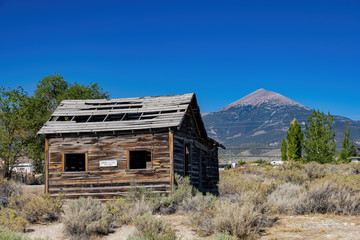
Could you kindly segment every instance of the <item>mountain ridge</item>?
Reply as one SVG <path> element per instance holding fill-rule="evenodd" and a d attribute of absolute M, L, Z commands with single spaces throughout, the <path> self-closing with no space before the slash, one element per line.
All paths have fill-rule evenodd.
<path fill-rule="evenodd" d="M 280 156 L 280 141 L 284 138 L 292 120 L 296 118 L 302 126 L 303 130 L 308 117 L 313 110 L 282 95 L 275 92 L 259 89 L 220 109 L 215 112 L 209 113 L 203 116 L 204 123 L 210 137 L 220 142 L 226 146 L 233 148 L 246 149 L 246 151 L 256 153 L 261 155 L 266 153 L 266 149 L 270 149 L 273 155 L 275 149 L 277 155 Z M 349 122 L 352 138 L 357 145 L 360 145 L 360 121 L 353 120 L 340 116 L 335 116 L 335 120 L 334 127 L 337 131 L 336 136 L 337 146 L 340 147 L 346 122 Z"/>

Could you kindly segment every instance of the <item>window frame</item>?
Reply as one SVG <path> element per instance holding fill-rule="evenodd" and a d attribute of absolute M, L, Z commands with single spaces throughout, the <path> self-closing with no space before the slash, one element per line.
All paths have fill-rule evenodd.
<path fill-rule="evenodd" d="M 184 160 L 183 158 L 184 164 L 184 176 L 188 176 L 191 177 L 192 165 L 192 158 L 193 153 L 192 152 L 193 148 L 192 144 L 193 145 L 190 141 L 184 141 Z M 188 165 L 187 167 L 186 164 L 186 150 L 187 146 L 189 152 L 187 161 Z"/>
<path fill-rule="evenodd" d="M 132 171 L 141 170 L 154 170 L 153 161 L 153 149 L 147 148 L 134 148 L 136 149 L 131 148 L 129 149 L 127 149 L 127 154 L 126 159 L 127 157 L 126 168 L 128 170 L 134 170 Z M 150 152 L 151 164 L 151 168 L 147 168 L 135 169 L 130 168 L 130 152 L 132 152 L 133 151 L 148 151 Z"/>
<path fill-rule="evenodd" d="M 62 172 L 65 173 L 79 173 L 88 172 L 88 152 L 70 152 L 68 153 L 62 153 Z M 68 155 L 69 154 L 85 154 L 85 170 L 83 171 L 66 171 L 65 168 L 66 155 Z"/>

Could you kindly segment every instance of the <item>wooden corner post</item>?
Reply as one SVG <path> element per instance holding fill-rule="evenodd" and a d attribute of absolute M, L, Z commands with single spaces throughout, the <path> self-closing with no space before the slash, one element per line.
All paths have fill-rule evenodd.
<path fill-rule="evenodd" d="M 48 138 L 45 138 L 45 191 L 44 189 L 45 194 L 49 193 L 49 147 Z"/>
<path fill-rule="evenodd" d="M 172 129 L 170 129 L 169 132 L 169 144 L 170 162 L 170 183 L 171 191 L 173 190 L 174 180 L 174 166 L 173 168 L 174 162 L 174 134 Z"/>

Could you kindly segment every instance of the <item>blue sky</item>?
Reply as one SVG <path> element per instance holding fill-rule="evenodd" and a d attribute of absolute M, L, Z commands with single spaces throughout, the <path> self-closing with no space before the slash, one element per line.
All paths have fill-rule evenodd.
<path fill-rule="evenodd" d="M 212 112 L 260 88 L 277 92 L 309 107 L 360 120 L 360 0 L 340 0 L 297 0 L 205 1 L 162 1 L 150 0 L 106 1 L 78 0 L 74 1 L 24 0 L 0 0 L 0 84 L 12 87 L 20 85 L 31 94 L 38 81 L 48 74 L 61 73 L 67 81 L 85 84 L 97 82 L 115 98 L 176 94 L 196 92 L 202 112 Z"/>

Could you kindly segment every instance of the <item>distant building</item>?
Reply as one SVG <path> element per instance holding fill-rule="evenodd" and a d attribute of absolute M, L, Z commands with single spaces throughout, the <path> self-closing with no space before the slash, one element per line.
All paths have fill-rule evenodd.
<path fill-rule="evenodd" d="M 281 161 L 271 161 L 270 164 L 276 166 L 281 165 L 285 162 Z"/>
<path fill-rule="evenodd" d="M 14 171 L 17 173 L 32 173 L 33 171 L 33 167 L 31 163 L 21 163 L 14 166 Z"/>
<path fill-rule="evenodd" d="M 360 161 L 360 157 L 350 157 L 350 162 L 352 162 L 359 163 Z"/>

